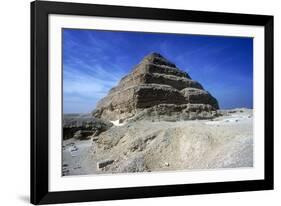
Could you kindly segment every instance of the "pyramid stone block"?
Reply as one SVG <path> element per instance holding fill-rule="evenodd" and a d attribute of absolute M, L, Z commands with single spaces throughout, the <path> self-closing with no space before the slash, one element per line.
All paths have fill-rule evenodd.
<path fill-rule="evenodd" d="M 92 114 L 96 117 L 113 121 L 114 120 L 131 118 L 135 116 L 141 117 L 141 119 L 156 119 L 160 117 L 169 117 L 173 119 L 184 119 L 209 118 L 214 116 L 215 111 L 219 109 L 218 102 L 210 93 L 206 91 L 200 83 L 194 80 L 185 72 L 177 68 L 175 64 L 171 62 L 158 53 L 152 53 L 144 58 L 133 70 L 132 72 L 121 79 L 118 85 L 110 90 L 107 96 L 100 100 Z"/>

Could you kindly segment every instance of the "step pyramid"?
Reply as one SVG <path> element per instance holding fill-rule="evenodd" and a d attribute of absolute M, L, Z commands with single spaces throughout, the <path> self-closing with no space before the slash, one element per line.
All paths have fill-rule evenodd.
<path fill-rule="evenodd" d="M 140 116 L 140 119 L 156 119 L 160 117 L 176 120 L 186 119 L 209 118 L 214 116 L 219 108 L 217 100 L 207 91 L 203 87 L 200 83 L 192 79 L 189 74 L 177 68 L 175 64 L 171 62 L 158 53 L 152 53 L 143 58 L 143 59 L 132 71 L 132 72 L 122 78 L 117 86 L 112 88 L 107 95 L 98 102 L 96 108 L 92 113 L 95 117 L 110 120 L 112 121 Z"/>

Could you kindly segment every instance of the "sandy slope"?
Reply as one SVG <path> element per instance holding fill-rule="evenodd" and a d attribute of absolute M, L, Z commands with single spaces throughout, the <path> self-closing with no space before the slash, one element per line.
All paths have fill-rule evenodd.
<path fill-rule="evenodd" d="M 150 122 L 144 121 L 119 125 L 117 124 L 107 131 L 100 134 L 97 139 L 86 140 L 82 141 L 70 139 L 63 142 L 63 175 L 88 174 L 105 173 L 128 172 L 159 171 L 189 169 L 225 168 L 244 167 L 253 167 L 253 121 L 252 110 L 242 109 L 229 111 L 221 111 L 224 115 L 211 121 L 209 120 L 201 120 L 170 122 Z"/>

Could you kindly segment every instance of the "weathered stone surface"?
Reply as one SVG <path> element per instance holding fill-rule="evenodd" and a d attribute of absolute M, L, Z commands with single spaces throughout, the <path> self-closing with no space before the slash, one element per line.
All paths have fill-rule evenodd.
<path fill-rule="evenodd" d="M 201 89 L 193 88 L 186 88 L 182 90 L 181 89 L 181 94 L 184 96 L 185 100 L 192 104 L 204 104 L 211 105 L 215 108 L 213 109 L 219 109 L 219 108 L 217 100 L 206 91 Z"/>
<path fill-rule="evenodd" d="M 177 68 L 175 64 L 166 59 L 158 53 L 152 53 L 144 58 L 133 70 L 132 72 L 121 79 L 118 85 L 110 90 L 107 96 L 99 101 L 93 113 L 94 117 L 110 120 L 114 120 L 141 117 L 147 119 L 146 115 L 150 116 L 151 120 L 156 119 L 160 116 L 164 116 L 168 117 L 170 115 L 182 116 L 181 119 L 206 118 L 212 117 L 215 113 L 210 111 L 216 111 L 219 107 L 217 100 L 208 92 L 204 90 L 203 86 L 199 83 L 191 78 L 187 73 Z"/>
<path fill-rule="evenodd" d="M 186 120 L 205 119 L 209 119 L 213 118 L 217 116 L 217 111 L 215 111 L 211 105 L 207 104 L 182 104 L 178 105 L 172 104 L 159 104 L 152 107 L 147 108 L 143 109 L 138 109 L 135 115 L 127 121 L 130 122 L 134 122 L 140 120 L 164 121 L 172 121 L 172 122 L 180 120 Z"/>
<path fill-rule="evenodd" d="M 97 163 L 97 168 L 100 169 L 105 167 L 113 163 L 114 161 L 115 160 L 108 159 L 107 160 L 103 160 L 103 161 Z"/>
<path fill-rule="evenodd" d="M 76 132 L 75 133 L 73 137 L 80 140 L 88 139 L 92 134 L 93 136 L 94 131 L 90 130 L 79 130 Z"/>
<path fill-rule="evenodd" d="M 126 173 L 139 172 L 143 172 L 148 171 L 145 164 L 144 156 L 140 154 L 141 155 L 136 155 L 134 158 L 130 159 L 127 161 L 122 162 L 119 166 L 117 170 L 117 172 Z"/>
<path fill-rule="evenodd" d="M 113 125 L 112 123 L 108 121 L 95 118 L 91 116 L 83 115 L 64 115 L 63 122 L 63 137 L 64 139 L 68 139 L 74 137 L 78 139 L 84 139 L 90 136 L 91 135 L 95 136 L 108 129 Z"/>

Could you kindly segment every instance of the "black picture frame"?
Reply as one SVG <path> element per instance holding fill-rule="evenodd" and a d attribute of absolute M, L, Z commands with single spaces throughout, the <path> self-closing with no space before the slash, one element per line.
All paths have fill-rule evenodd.
<path fill-rule="evenodd" d="M 273 93 L 273 16 L 244 14 L 210 12 L 179 10 L 117 6 L 100 5 L 72 3 L 35 1 L 31 3 L 31 184 L 31 203 L 36 204 L 65 203 L 72 202 L 93 201 L 123 199 L 187 195 L 219 193 L 261 190 L 272 190 L 274 185 L 273 176 Z M 264 140 L 265 178 L 262 180 L 240 181 L 209 183 L 172 185 L 125 188 L 63 191 L 59 192 L 49 192 L 48 187 L 48 101 L 48 27 L 48 15 L 51 14 L 112 17 L 143 19 L 148 19 L 178 21 L 199 22 L 225 24 L 248 25 L 264 26 L 265 30 L 265 48 L 264 52 L 265 62 L 264 66 L 265 72 L 265 129 Z"/>

